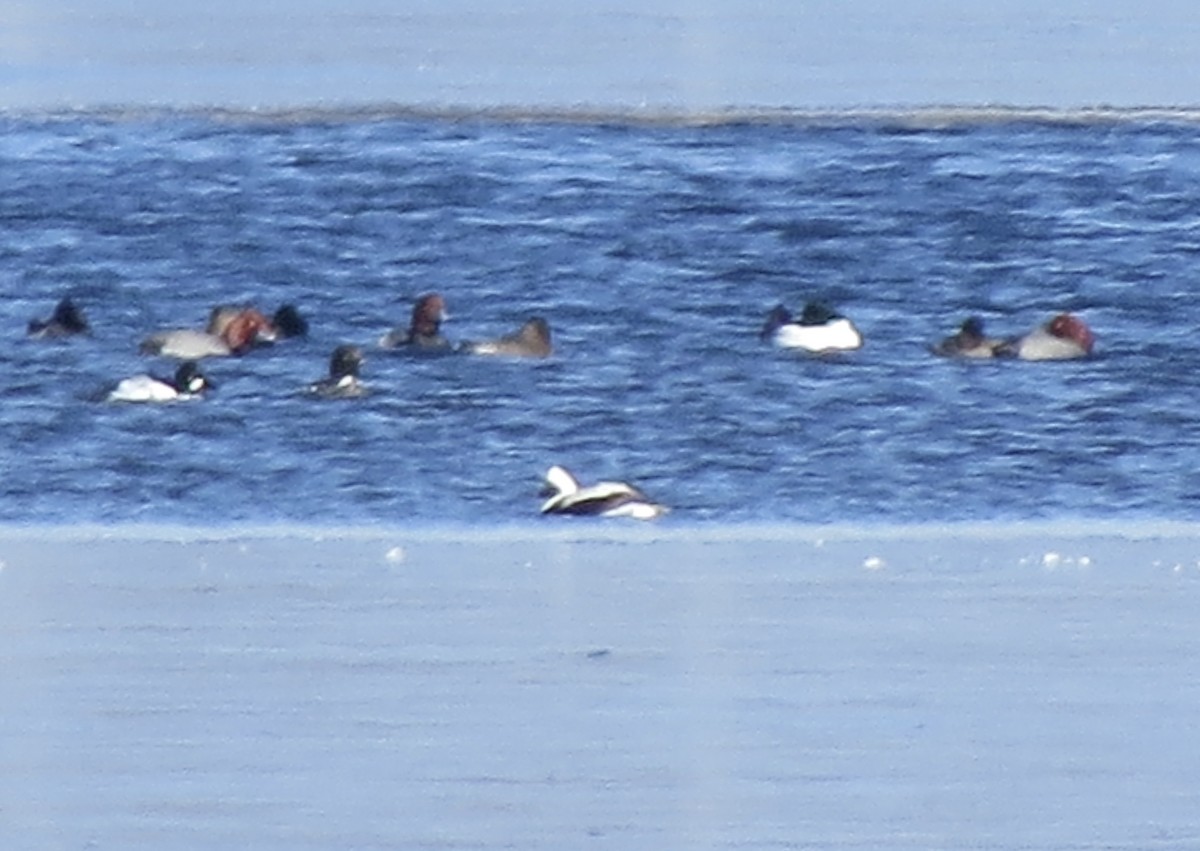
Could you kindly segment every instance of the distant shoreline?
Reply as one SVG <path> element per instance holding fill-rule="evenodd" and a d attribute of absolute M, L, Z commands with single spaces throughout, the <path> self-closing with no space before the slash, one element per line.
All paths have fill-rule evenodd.
<path fill-rule="evenodd" d="M 111 104 L 80 107 L 0 107 L 0 118 L 13 119 L 135 121 L 192 118 L 234 123 L 253 122 L 299 124 L 317 121 L 358 122 L 395 121 L 430 121 L 592 125 L 613 124 L 639 126 L 727 126 L 745 124 L 760 126 L 821 126 L 884 125 L 916 130 L 1026 123 L 1061 125 L 1148 123 L 1200 124 L 1200 106 L 1099 106 L 1079 108 L 1037 107 L 997 105 L 935 105 L 920 107 L 832 108 L 779 108 L 737 107 L 697 110 L 665 108 L 640 108 L 500 106 L 489 107 L 380 103 L 257 108 L 216 105 L 172 106 Z"/>

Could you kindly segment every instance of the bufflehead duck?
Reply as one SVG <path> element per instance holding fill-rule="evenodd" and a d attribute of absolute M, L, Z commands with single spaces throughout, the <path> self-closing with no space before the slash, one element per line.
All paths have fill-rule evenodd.
<path fill-rule="evenodd" d="M 1059 360 L 1083 358 L 1091 355 L 1094 347 L 1094 335 L 1084 321 L 1069 313 L 1062 313 L 1025 335 L 1005 343 L 997 353 L 1025 360 Z"/>
<path fill-rule="evenodd" d="M 199 369 L 195 362 L 189 361 L 180 364 L 172 380 L 144 374 L 124 379 L 108 394 L 107 400 L 114 402 L 166 402 L 196 398 L 215 386 Z"/>
<path fill-rule="evenodd" d="M 932 353 L 939 356 L 975 359 L 993 358 L 1003 344 L 1002 340 L 986 337 L 982 319 L 972 315 L 963 322 L 958 332 L 942 340 L 931 348 Z"/>
<path fill-rule="evenodd" d="M 396 328 L 384 335 L 379 342 L 380 347 L 387 348 L 412 347 L 412 348 L 433 351 L 450 349 L 450 342 L 440 334 L 440 324 L 448 318 L 443 297 L 437 293 L 427 293 L 419 297 L 413 307 L 409 325 L 407 329 Z"/>
<path fill-rule="evenodd" d="M 59 301 L 51 317 L 46 320 L 35 319 L 29 322 L 27 332 L 29 337 L 40 338 L 56 338 L 88 333 L 91 329 L 82 312 L 69 297 Z"/>
<path fill-rule="evenodd" d="M 494 340 L 463 343 L 462 350 L 471 354 L 544 358 L 552 354 L 551 334 L 548 323 L 542 317 L 533 317 L 523 324 L 517 331 Z"/>
<path fill-rule="evenodd" d="M 821 302 L 809 302 L 805 306 L 799 320 L 795 320 L 790 312 L 781 304 L 772 309 L 760 333 L 761 338 L 783 348 L 795 348 L 817 353 L 859 349 L 863 343 L 862 335 L 850 320 Z"/>
<path fill-rule="evenodd" d="M 358 376 L 360 367 L 364 360 L 362 349 L 354 345 L 344 344 L 338 346 L 331 355 L 328 376 L 310 385 L 308 389 L 310 393 L 325 398 L 351 398 L 365 395 L 367 391 Z"/>
<path fill-rule="evenodd" d="M 142 353 L 170 357 L 192 359 L 240 355 L 257 345 L 274 341 L 277 335 L 271 322 L 256 308 L 222 305 L 212 309 L 206 330 L 180 329 L 158 332 L 146 338 L 139 346 Z"/>
<path fill-rule="evenodd" d="M 640 491 L 627 484 L 618 482 L 601 482 L 582 488 L 577 480 L 563 467 L 556 465 L 550 468 L 545 477 L 546 491 L 553 494 L 541 507 L 541 514 L 587 515 L 609 517 L 629 517 L 645 520 L 657 518 L 668 511 L 666 507 L 655 503 Z"/>

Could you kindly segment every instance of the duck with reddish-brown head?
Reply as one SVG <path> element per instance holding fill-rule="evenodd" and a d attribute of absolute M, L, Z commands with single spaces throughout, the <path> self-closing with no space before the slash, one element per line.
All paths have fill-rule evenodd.
<path fill-rule="evenodd" d="M 221 305 L 211 311 L 208 325 L 205 330 L 179 329 L 157 332 L 144 339 L 140 346 L 141 353 L 186 359 L 239 355 L 260 344 L 273 342 L 277 335 L 270 320 L 255 308 Z"/>
<path fill-rule="evenodd" d="M 997 354 L 1027 360 L 1062 360 L 1084 358 L 1094 353 L 1095 335 L 1084 321 L 1071 313 L 1061 313 L 1025 335 L 1009 341 L 998 349 Z"/>
<path fill-rule="evenodd" d="M 380 339 L 379 344 L 381 348 L 408 348 L 427 351 L 450 351 L 452 346 L 440 331 L 441 323 L 447 319 L 445 301 L 439 293 L 427 293 L 420 296 L 413 306 L 409 326 L 405 328 L 397 327 L 387 333 Z"/>

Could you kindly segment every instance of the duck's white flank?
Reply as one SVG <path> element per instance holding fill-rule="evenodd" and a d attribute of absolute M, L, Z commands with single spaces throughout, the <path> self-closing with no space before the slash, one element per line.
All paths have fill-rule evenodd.
<path fill-rule="evenodd" d="M 165 402 L 186 400 L 197 398 L 197 394 L 203 389 L 203 378 L 197 378 L 181 391 L 167 382 L 149 375 L 138 375 L 121 380 L 107 397 L 110 402 Z"/>
<path fill-rule="evenodd" d="M 783 324 L 774 332 L 772 339 L 777 346 L 784 348 L 796 348 L 816 352 L 859 349 L 862 345 L 862 335 L 849 319 L 843 317 L 818 325 L 805 325 L 793 322 Z"/>

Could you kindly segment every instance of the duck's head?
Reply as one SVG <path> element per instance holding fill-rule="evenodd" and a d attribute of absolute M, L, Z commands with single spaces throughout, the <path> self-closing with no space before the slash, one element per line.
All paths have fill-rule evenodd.
<path fill-rule="evenodd" d="M 208 379 L 200 370 L 198 364 L 193 361 L 186 361 L 177 368 L 174 379 L 174 385 L 181 394 L 197 395 L 207 390 L 215 388 L 215 384 Z"/>
<path fill-rule="evenodd" d="M 433 336 L 439 333 L 440 324 L 448 318 L 444 299 L 439 293 L 426 293 L 418 298 L 414 305 L 411 316 L 410 331 L 415 336 Z"/>
<path fill-rule="evenodd" d="M 983 320 L 977 316 L 971 316 L 963 321 L 959 331 L 959 338 L 964 344 L 975 345 L 982 343 L 985 338 L 985 333 Z"/>
<path fill-rule="evenodd" d="M 1075 341 L 1085 353 L 1091 354 L 1095 343 L 1094 334 L 1083 320 L 1069 313 L 1062 313 L 1050 320 L 1046 327 L 1050 334 L 1061 339 Z"/>
<path fill-rule="evenodd" d="M 277 338 L 277 332 L 269 319 L 255 308 L 245 308 L 228 321 L 220 335 L 232 351 L 240 353 L 256 345 L 274 342 Z"/>
<path fill-rule="evenodd" d="M 814 301 L 806 303 L 800 317 L 799 324 L 807 326 L 814 326 L 823 325 L 840 318 L 839 314 L 823 302 Z"/>
<path fill-rule="evenodd" d="M 530 317 L 516 333 L 513 340 L 520 354 L 537 357 L 548 357 L 552 352 L 551 333 L 549 323 L 543 317 Z"/>
<path fill-rule="evenodd" d="M 87 333 L 90 329 L 88 324 L 82 312 L 69 297 L 59 300 L 50 319 L 46 320 L 35 319 L 28 323 L 28 334 L 34 336 L 64 336 Z"/>
<path fill-rule="evenodd" d="M 88 324 L 84 317 L 82 312 L 70 298 L 64 298 L 57 304 L 51 320 L 52 323 L 68 333 L 83 333 L 89 330 Z"/>
<path fill-rule="evenodd" d="M 337 380 L 349 377 L 357 379 L 361 365 L 365 359 L 362 349 L 358 346 L 349 344 L 343 344 L 336 347 L 331 356 L 329 369 L 330 377 Z"/>
<path fill-rule="evenodd" d="M 309 329 L 309 324 L 293 304 L 284 304 L 278 308 L 272 316 L 271 323 L 279 337 L 284 338 L 302 337 L 307 336 Z"/>

